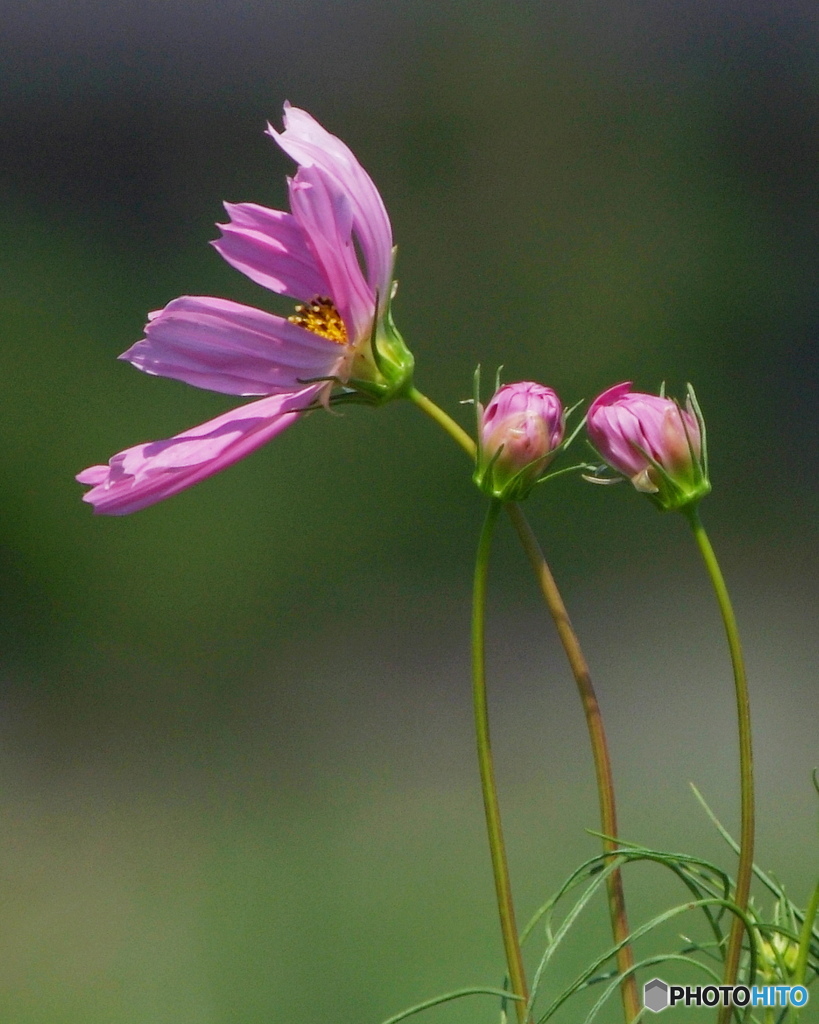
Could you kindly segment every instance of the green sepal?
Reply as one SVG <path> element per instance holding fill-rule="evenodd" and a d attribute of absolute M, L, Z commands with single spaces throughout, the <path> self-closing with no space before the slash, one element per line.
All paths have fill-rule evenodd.
<path fill-rule="evenodd" d="M 352 365 L 350 378 L 346 382 L 346 386 L 358 394 L 360 403 L 372 405 L 380 405 L 405 395 L 412 386 L 414 369 L 414 358 L 395 325 L 389 304 L 382 317 L 374 320 L 369 343 L 355 358 Z"/>

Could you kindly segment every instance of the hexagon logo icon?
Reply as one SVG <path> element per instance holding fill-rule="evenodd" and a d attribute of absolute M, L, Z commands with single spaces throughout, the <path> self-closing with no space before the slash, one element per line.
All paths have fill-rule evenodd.
<path fill-rule="evenodd" d="M 668 1007 L 669 1003 L 669 987 L 666 983 L 656 977 L 644 985 L 643 1001 L 645 1007 L 653 1012 L 657 1013 Z"/>

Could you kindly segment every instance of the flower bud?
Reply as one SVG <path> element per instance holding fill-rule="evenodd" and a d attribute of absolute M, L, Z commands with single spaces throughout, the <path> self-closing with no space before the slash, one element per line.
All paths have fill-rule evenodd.
<path fill-rule="evenodd" d="M 768 940 L 763 934 L 757 932 L 757 943 L 758 969 L 764 980 L 769 984 L 777 981 L 788 982 L 795 970 L 798 958 L 799 947 L 797 943 L 780 932 L 773 932 Z"/>
<path fill-rule="evenodd" d="M 704 447 L 704 425 L 692 400 L 693 392 L 690 387 L 685 410 L 674 400 L 660 396 L 629 392 L 631 382 L 613 386 L 594 400 L 588 412 L 587 429 L 590 440 L 605 461 L 615 470 L 631 480 L 636 489 L 646 494 L 663 510 L 679 509 L 696 503 L 710 491 Z"/>
<path fill-rule="evenodd" d="M 753 931 L 757 953 L 757 970 L 766 984 L 790 981 L 796 969 L 799 955 L 799 943 L 788 935 L 798 935 L 799 927 L 795 915 L 793 906 L 782 893 L 774 906 L 773 920 L 766 928 L 760 916 L 754 913 L 753 907 L 749 908 L 750 916 L 757 922 L 757 926 Z"/>
<path fill-rule="evenodd" d="M 520 382 L 501 386 L 484 409 L 479 409 L 479 434 L 478 461 L 474 479 L 480 488 L 490 495 L 505 501 L 518 500 L 526 496 L 551 460 L 564 435 L 564 418 L 561 402 L 553 390 L 533 382 Z"/>

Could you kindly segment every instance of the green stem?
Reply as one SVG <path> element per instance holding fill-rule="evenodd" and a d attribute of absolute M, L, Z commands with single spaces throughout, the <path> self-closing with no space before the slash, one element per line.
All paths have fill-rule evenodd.
<path fill-rule="evenodd" d="M 506 507 L 540 586 L 545 602 L 552 617 L 575 679 L 585 716 L 593 755 L 599 802 L 604 851 L 616 852 L 618 831 L 613 775 L 604 724 L 589 669 L 559 590 L 536 538 L 519 505 L 510 502 Z M 620 947 L 617 953 L 617 967 L 623 977 L 621 992 L 625 1020 L 630 1023 L 640 1015 L 641 1006 L 634 969 L 633 951 L 628 942 L 629 930 L 621 872 L 618 868 L 607 877 L 607 889 L 613 938 Z"/>
<path fill-rule="evenodd" d="M 561 596 L 544 556 L 520 506 L 509 503 L 506 509 L 536 576 L 548 609 L 553 619 L 579 691 L 592 747 L 599 800 L 602 831 L 605 835 L 604 850 L 608 852 L 616 849 L 618 832 L 613 777 L 604 725 L 588 667 Z M 636 978 L 633 971 L 634 961 L 632 949 L 627 943 L 629 932 L 621 874 L 618 868 L 607 879 L 609 906 L 615 944 L 621 945 L 617 954 L 618 970 L 625 976 L 621 988 L 625 1019 L 628 1024 L 638 1016 L 641 1010 Z M 409 398 L 438 424 L 474 459 L 477 447 L 468 434 L 441 409 L 413 387 L 408 394 Z"/>
<path fill-rule="evenodd" d="M 736 621 L 727 588 L 714 551 L 699 517 L 698 511 L 695 505 L 685 511 L 714 589 L 724 625 L 733 668 L 738 722 L 741 793 L 741 820 L 738 865 L 734 899 L 743 914 L 747 908 L 753 869 L 754 839 L 755 825 L 753 763 L 750 708 L 743 655 Z M 731 928 L 725 962 L 725 985 L 735 984 L 741 955 L 744 926 L 741 917 L 735 916 Z M 727 1024 L 731 1013 L 730 1008 L 722 1008 L 718 1017 L 719 1024 Z"/>
<path fill-rule="evenodd" d="M 819 912 L 819 883 L 818 881 L 806 911 L 799 937 L 799 944 L 797 958 L 791 983 L 796 986 L 802 986 L 806 984 L 808 958 L 812 938 L 814 922 Z M 798 1022 L 800 1015 L 799 1008 L 793 1010 L 793 1019 Z"/>
<path fill-rule="evenodd" d="M 519 1024 L 526 1024 L 527 1014 L 528 992 L 515 918 L 496 787 L 490 739 L 486 687 L 485 660 L 485 610 L 489 559 L 493 533 L 502 504 L 494 498 L 490 503 L 480 537 L 476 558 L 473 593 L 472 644 L 473 698 L 478 757 L 487 829 L 501 929 L 512 992 L 522 1000 L 515 1003 Z"/>
<path fill-rule="evenodd" d="M 468 456 L 475 460 L 477 446 L 470 436 L 445 412 L 413 386 L 407 390 L 407 397 L 411 401 L 432 419 L 462 447 Z"/>

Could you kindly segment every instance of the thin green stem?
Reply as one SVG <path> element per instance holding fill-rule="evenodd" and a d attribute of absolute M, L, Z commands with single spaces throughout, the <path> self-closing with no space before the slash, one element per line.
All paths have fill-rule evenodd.
<path fill-rule="evenodd" d="M 519 505 L 510 502 L 506 508 L 535 574 L 548 609 L 552 617 L 575 679 L 586 719 L 593 756 L 598 793 L 604 850 L 611 853 L 617 849 L 618 830 L 613 775 L 604 724 L 588 666 L 555 580 L 534 534 Z M 613 937 L 616 944 L 622 944 L 617 953 L 617 969 L 623 976 L 621 995 L 625 1019 L 630 1023 L 641 1013 L 641 1007 L 634 970 L 633 950 L 628 943 L 629 930 L 621 872 L 618 868 L 607 877 L 607 889 Z"/>
<path fill-rule="evenodd" d="M 819 883 L 818 881 L 806 910 L 799 937 L 799 944 L 797 958 L 791 983 L 798 986 L 806 985 L 808 958 L 813 932 L 813 925 L 819 911 Z M 794 1009 L 793 1016 L 794 1021 L 799 1021 L 800 1014 L 798 1009 Z"/>
<path fill-rule="evenodd" d="M 753 870 L 755 822 L 755 808 L 750 707 L 744 662 L 737 624 L 727 588 L 714 551 L 699 516 L 696 506 L 685 511 L 711 581 L 722 616 L 733 668 L 738 722 L 741 798 L 741 819 L 738 866 L 734 900 L 741 911 L 746 912 Z M 735 984 L 741 955 L 744 927 L 741 918 L 736 916 L 732 924 L 725 961 L 725 984 Z M 728 1008 L 721 1008 L 718 1018 L 719 1024 L 727 1024 L 732 1011 Z"/>
<path fill-rule="evenodd" d="M 617 821 L 613 777 L 604 725 L 588 667 L 561 596 L 544 556 L 520 506 L 516 504 L 507 504 L 506 509 L 532 567 L 549 611 L 553 619 L 579 691 L 592 747 L 599 800 L 602 831 L 605 835 L 604 850 L 609 853 L 617 848 Z M 618 867 L 608 878 L 607 885 L 613 937 L 620 947 L 617 954 L 618 969 L 624 976 L 621 988 L 624 1013 L 627 1024 L 636 1019 L 641 1011 L 632 950 L 627 942 L 629 931 L 621 874 Z M 474 459 L 477 446 L 460 426 L 428 398 L 413 388 L 407 396 L 438 424 Z"/>
<path fill-rule="evenodd" d="M 458 443 L 463 450 L 474 460 L 476 454 L 477 446 L 471 437 L 445 412 L 413 386 L 407 390 L 407 398 L 424 412 Z"/>
<path fill-rule="evenodd" d="M 491 751 L 486 688 L 485 657 L 485 610 L 489 560 L 493 533 L 502 504 L 494 498 L 490 503 L 480 537 L 476 559 L 473 590 L 472 649 L 473 698 L 478 757 L 487 829 L 502 935 L 512 992 L 522 1000 L 515 1003 L 519 1024 L 526 1024 L 527 1016 L 528 991 L 516 924 Z"/>

